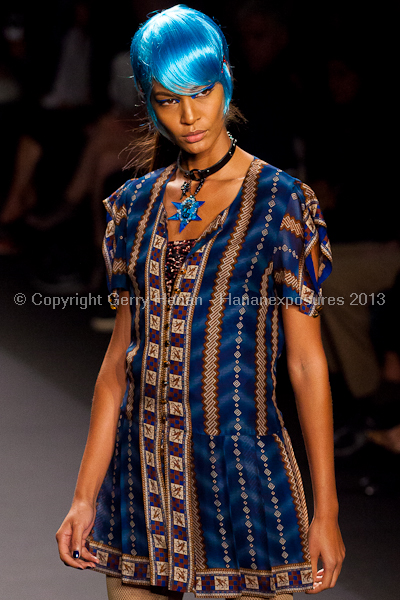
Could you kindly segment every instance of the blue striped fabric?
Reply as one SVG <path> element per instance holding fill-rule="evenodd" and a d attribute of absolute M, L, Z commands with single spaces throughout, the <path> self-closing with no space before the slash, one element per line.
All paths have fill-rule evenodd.
<path fill-rule="evenodd" d="M 132 340 L 127 352 L 127 388 L 121 407 L 114 455 L 98 498 L 97 517 L 87 544 L 100 560 L 97 570 L 120 577 L 126 584 L 168 586 L 171 590 L 192 591 L 199 597 L 239 598 L 243 595 L 265 598 L 313 587 L 307 539 L 308 518 L 300 474 L 275 396 L 276 364 L 283 347 L 282 306 L 294 303 L 305 315 L 318 316 L 322 283 L 331 270 L 331 253 L 324 220 L 312 189 L 274 167 L 254 158 L 239 192 L 232 204 L 215 218 L 190 250 L 175 280 L 171 296 L 167 296 L 165 285 L 165 258 L 168 239 L 163 194 L 175 165 L 128 182 L 104 202 L 109 215 L 104 247 L 110 291 L 129 290 L 132 316 Z"/>

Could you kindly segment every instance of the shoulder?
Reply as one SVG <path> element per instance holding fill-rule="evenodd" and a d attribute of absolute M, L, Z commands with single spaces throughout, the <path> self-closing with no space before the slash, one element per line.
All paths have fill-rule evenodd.
<path fill-rule="evenodd" d="M 270 164 L 255 158 L 253 165 L 257 175 L 257 201 L 260 211 L 268 210 L 271 213 L 272 206 L 277 217 L 283 219 L 288 216 L 292 217 L 299 221 L 311 222 L 310 216 L 315 224 L 326 226 L 316 195 L 312 188 L 298 178 Z"/>
<path fill-rule="evenodd" d="M 304 210 L 304 197 L 303 184 L 298 178 L 293 176 L 279 168 L 274 166 L 255 157 L 252 167 L 256 176 L 256 187 L 257 203 L 260 210 L 274 211 L 278 217 L 280 213 L 283 218 L 284 213 L 293 205 L 297 206 L 300 211 Z M 312 189 L 306 188 L 310 191 L 309 195 L 311 198 Z"/>
<path fill-rule="evenodd" d="M 287 201 L 291 200 L 300 204 L 303 210 L 307 208 L 313 211 L 318 204 L 316 195 L 312 188 L 297 177 L 293 176 L 286 172 L 268 163 L 256 158 L 254 161 L 258 163 L 259 171 L 259 184 L 265 188 L 271 186 L 269 190 L 274 196 L 279 195 L 281 199 Z"/>
<path fill-rule="evenodd" d="M 255 157 L 253 164 L 254 168 L 258 171 L 258 180 L 259 186 L 265 187 L 269 186 L 269 191 L 273 194 L 279 192 L 284 195 L 294 193 L 298 186 L 302 185 L 299 179 L 293 176 L 279 168 Z"/>

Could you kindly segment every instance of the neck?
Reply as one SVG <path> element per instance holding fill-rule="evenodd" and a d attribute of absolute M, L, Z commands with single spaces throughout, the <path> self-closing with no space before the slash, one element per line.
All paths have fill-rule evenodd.
<path fill-rule="evenodd" d="M 231 145 L 231 140 L 229 137 L 225 127 L 223 127 L 220 134 L 212 145 L 206 150 L 195 153 L 190 153 L 182 150 L 181 163 L 182 167 L 186 170 L 199 169 L 201 170 L 211 166 L 218 162 L 228 151 Z"/>

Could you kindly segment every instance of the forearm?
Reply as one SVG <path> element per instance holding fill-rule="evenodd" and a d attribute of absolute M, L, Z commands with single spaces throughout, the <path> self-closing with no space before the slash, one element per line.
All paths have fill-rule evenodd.
<path fill-rule="evenodd" d="M 337 516 L 338 506 L 334 468 L 333 423 L 332 406 L 327 364 L 323 353 L 318 353 L 308 359 L 289 365 L 289 372 L 295 396 L 300 423 L 307 453 L 314 495 L 314 510 L 315 516 Z"/>
<path fill-rule="evenodd" d="M 97 381 L 94 395 L 88 436 L 79 472 L 73 500 L 83 501 L 94 504 L 111 460 L 115 443 L 116 430 L 119 414 L 119 406 L 124 392 L 118 384 L 111 390 L 109 382 L 105 383 L 100 375 Z"/>
<path fill-rule="evenodd" d="M 109 346 L 97 379 L 94 393 L 89 431 L 75 490 L 74 500 L 87 502 L 91 504 L 95 502 L 109 465 L 114 451 L 116 431 L 120 410 L 121 403 L 126 387 L 126 350 L 129 344 L 131 319 L 129 306 L 119 306 L 117 313 L 116 322 Z M 128 293 L 122 292 L 121 296 Z"/>

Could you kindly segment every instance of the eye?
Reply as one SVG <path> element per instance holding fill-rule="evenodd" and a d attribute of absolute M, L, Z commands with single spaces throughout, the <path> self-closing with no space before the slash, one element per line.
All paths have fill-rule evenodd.
<path fill-rule="evenodd" d="M 160 105 L 172 105 L 176 103 L 179 103 L 179 99 L 175 98 L 168 98 L 166 99 L 156 99 L 156 102 Z"/>
<path fill-rule="evenodd" d="M 212 84 L 212 85 L 197 93 L 190 97 L 195 98 L 200 98 L 208 96 L 214 88 L 216 84 Z"/>

